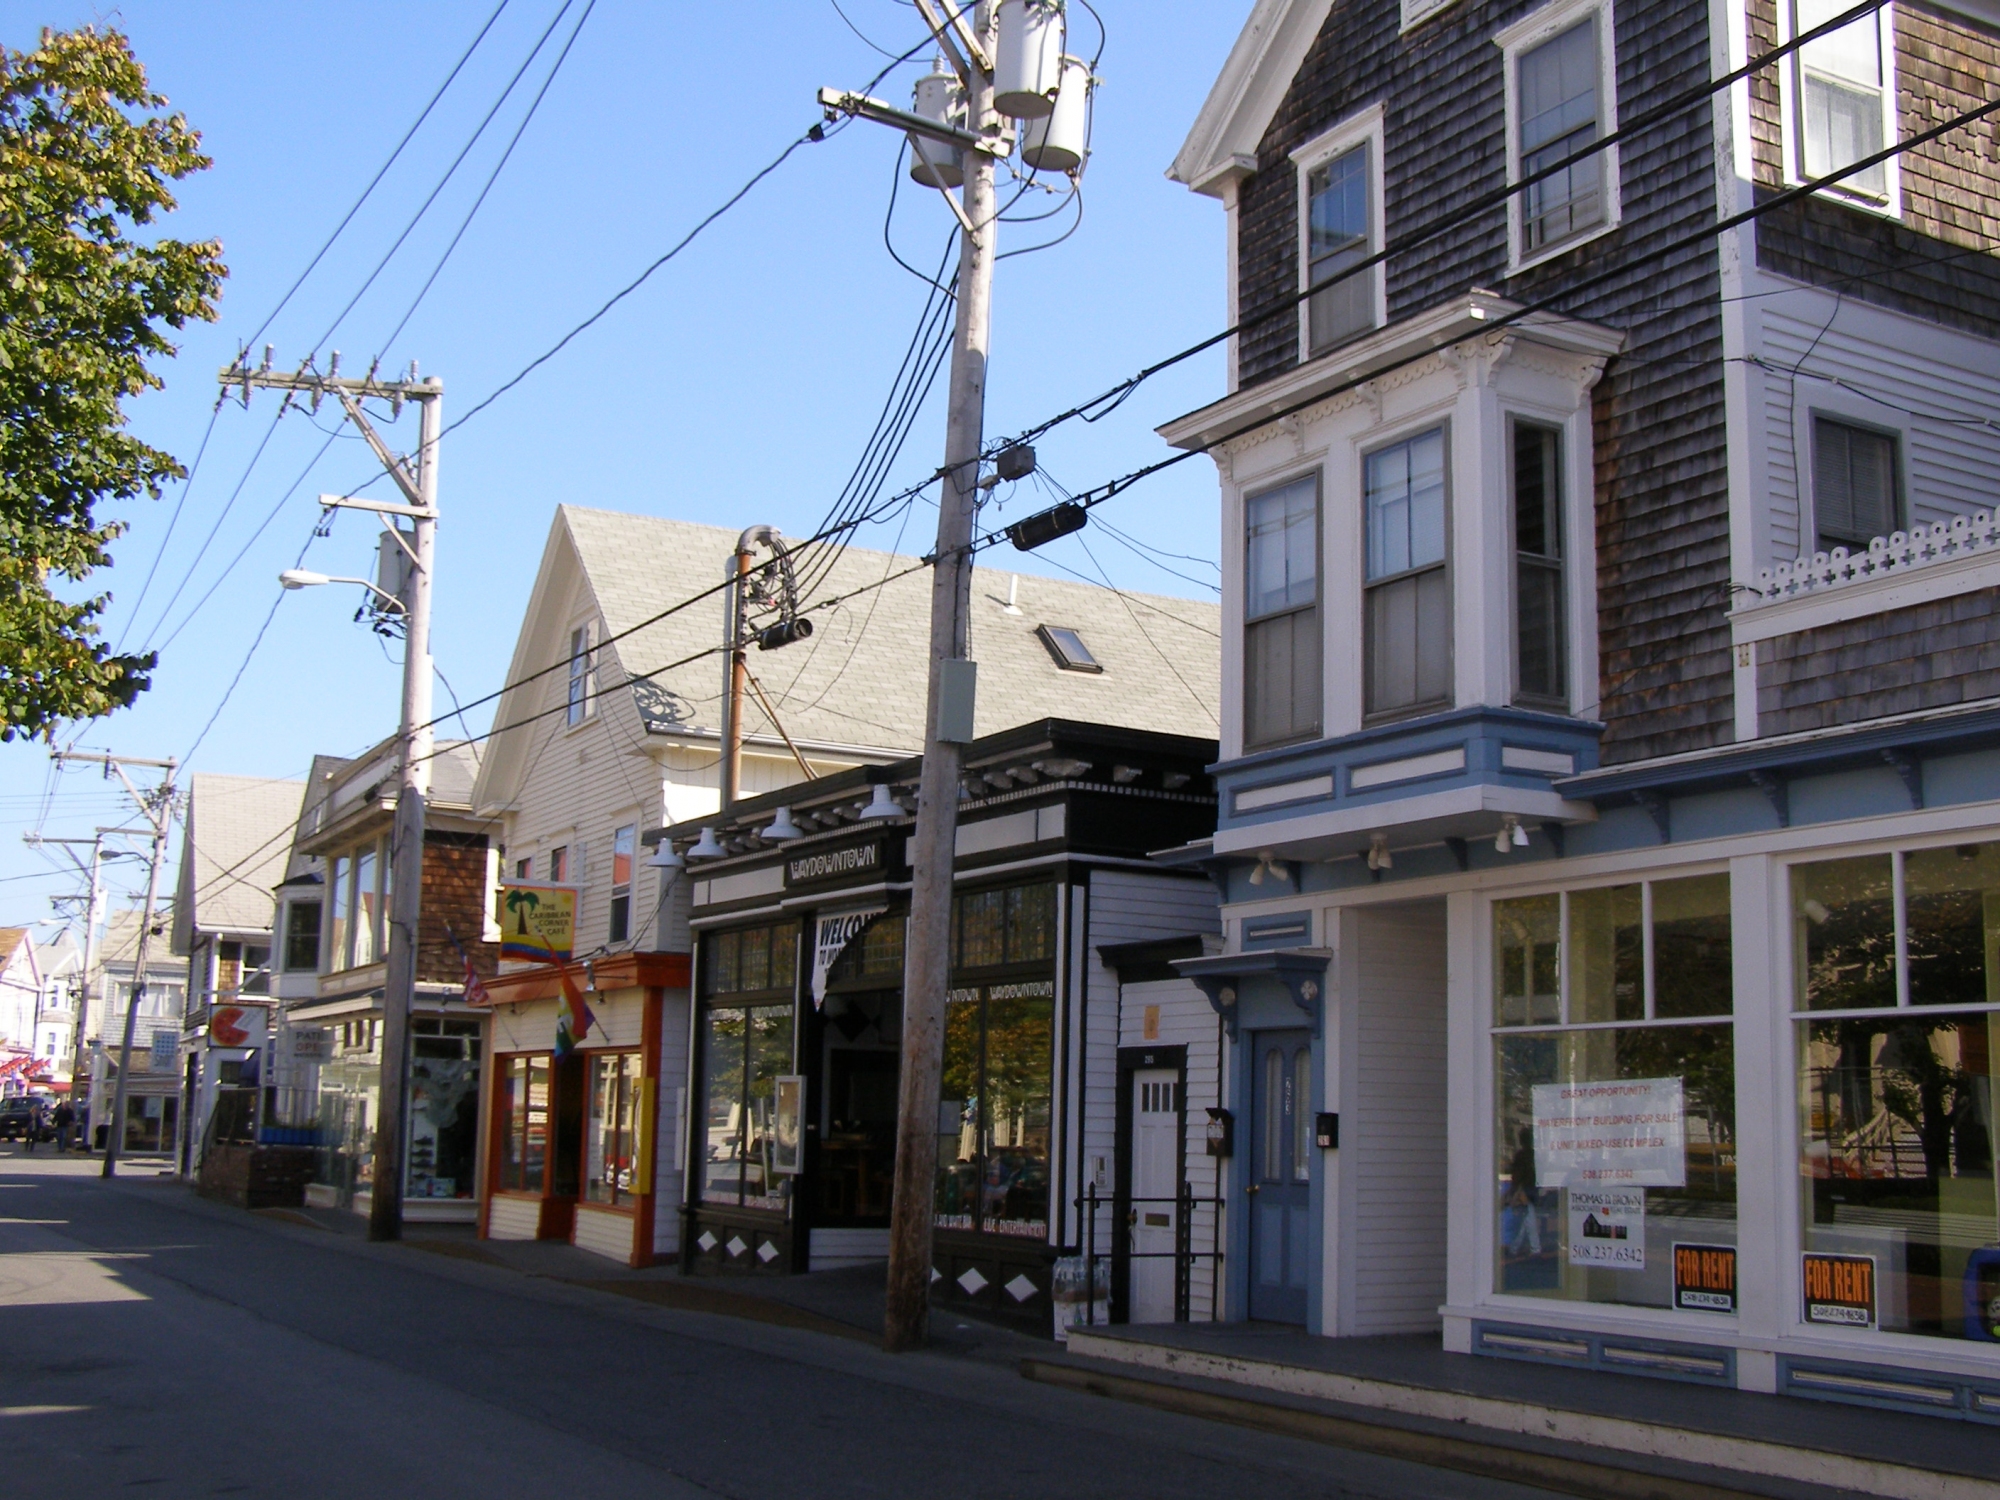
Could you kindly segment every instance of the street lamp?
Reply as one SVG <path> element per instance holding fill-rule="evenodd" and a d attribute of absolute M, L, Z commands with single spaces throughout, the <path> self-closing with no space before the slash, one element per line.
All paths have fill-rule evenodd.
<path fill-rule="evenodd" d="M 405 605 L 400 598 L 382 589 L 370 580 L 356 577 L 332 576 L 305 569 L 289 569 L 279 573 L 279 583 L 288 591 L 331 584 L 351 584 L 369 589 L 397 613 L 404 613 Z"/>

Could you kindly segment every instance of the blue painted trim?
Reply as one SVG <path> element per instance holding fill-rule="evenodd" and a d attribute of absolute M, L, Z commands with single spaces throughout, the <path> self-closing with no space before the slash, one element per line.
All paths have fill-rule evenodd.
<path fill-rule="evenodd" d="M 1304 948 L 1272 949 L 1172 960 L 1173 968 L 1195 983 L 1224 1022 L 1229 1039 L 1236 1039 L 1241 981 L 1247 977 L 1271 977 L 1280 982 L 1302 1014 L 1300 1024 L 1309 1026 L 1316 1043 L 1323 1031 L 1325 976 L 1332 950 Z"/>
<path fill-rule="evenodd" d="M 1384 807 L 1412 797 L 1461 786 L 1502 785 L 1545 792 L 1560 777 L 1595 767 L 1602 724 L 1516 708 L 1481 706 L 1419 717 L 1332 739 L 1316 740 L 1218 763 L 1210 768 L 1217 780 L 1219 829 L 1251 828 L 1340 807 Z M 1455 750 L 1463 753 L 1463 767 L 1419 774 L 1378 787 L 1354 788 L 1353 775 L 1374 766 Z M 1321 778 L 1328 780 L 1327 792 L 1297 797 L 1266 807 L 1238 811 L 1236 800 L 1241 794 Z M 1569 756 L 1573 773 L 1546 773 L 1507 767 L 1502 763 L 1509 748 Z"/>
<path fill-rule="evenodd" d="M 1814 1400 L 1884 1409 L 2000 1426 L 2000 1377 L 1985 1379 L 1834 1360 L 1779 1356 L 1779 1392 Z M 1933 1391 L 1936 1399 L 1897 1395 L 1896 1388 Z"/>
<path fill-rule="evenodd" d="M 1480 1320 L 1473 1323 L 1471 1349 L 1476 1355 L 1729 1388 L 1737 1386 L 1735 1349 L 1673 1340 L 1605 1334 Z"/>
<path fill-rule="evenodd" d="M 1310 909 L 1248 918 L 1243 919 L 1241 945 L 1246 950 L 1306 945 L 1310 943 L 1312 918 Z"/>

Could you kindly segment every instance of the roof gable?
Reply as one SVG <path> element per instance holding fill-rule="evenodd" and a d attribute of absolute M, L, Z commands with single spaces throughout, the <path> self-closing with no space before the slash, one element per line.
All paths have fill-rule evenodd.
<path fill-rule="evenodd" d="M 300 781 L 206 774 L 192 776 L 175 907 L 174 949 L 185 953 L 196 931 L 258 933 L 271 929 L 275 912 L 271 890 L 283 877 L 306 785 Z"/>
<path fill-rule="evenodd" d="M 1168 177 L 1202 193 L 1220 197 L 1226 184 L 1254 171 L 1257 148 L 1332 9 L 1332 0 L 1258 0 L 1168 172 Z"/>

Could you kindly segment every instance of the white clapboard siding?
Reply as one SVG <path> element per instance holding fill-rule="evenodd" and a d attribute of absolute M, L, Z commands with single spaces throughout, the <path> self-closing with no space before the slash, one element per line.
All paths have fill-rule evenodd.
<path fill-rule="evenodd" d="M 1834 380 L 1845 410 L 1907 433 L 1908 520 L 1925 525 L 1994 506 L 2000 495 L 2000 432 L 1983 420 L 2000 409 L 2000 378 L 1988 344 L 1985 360 L 1964 358 L 1963 341 L 1929 326 L 1848 301 L 1836 315 L 1832 297 L 1787 297 L 1787 308 L 1762 308 L 1757 322 L 1764 368 L 1757 370 L 1768 501 L 1768 557 L 1759 557 L 1761 567 L 1812 555 L 1815 539 L 1804 530 L 1802 491 L 1809 480 L 1810 452 L 1798 452 L 1799 413 L 1810 410 Z"/>
<path fill-rule="evenodd" d="M 668 991 L 663 1000 L 660 1075 L 658 1089 L 654 1160 L 655 1218 L 653 1243 L 655 1259 L 677 1259 L 680 1224 L 679 1210 L 682 1197 L 682 1116 L 687 1095 L 689 1017 L 689 999 L 685 991 Z"/>
<path fill-rule="evenodd" d="M 514 1198 L 495 1196 L 491 1202 L 488 1224 L 488 1237 L 497 1240 L 531 1240 L 536 1238 L 541 1208 L 540 1199 Z"/>
<path fill-rule="evenodd" d="M 578 1248 L 628 1264 L 633 1251 L 635 1218 L 631 1212 L 620 1212 L 579 1204 L 575 1212 L 572 1241 Z"/>
<path fill-rule="evenodd" d="M 493 1008 L 491 1024 L 491 1050 L 496 1054 L 516 1052 L 548 1052 L 553 1046 L 557 1005 L 554 1000 L 501 1003 Z"/>
<path fill-rule="evenodd" d="M 1213 936 L 1220 933 L 1219 901 L 1213 885 L 1207 881 L 1101 868 L 1091 871 L 1089 892 L 1086 968 L 1087 1016 L 1082 1108 L 1084 1170 L 1099 1156 L 1107 1165 L 1095 1237 L 1100 1252 L 1108 1252 L 1117 1231 L 1109 1201 L 1115 1176 L 1117 1057 L 1125 1031 L 1118 977 L 1097 955 L 1103 946 L 1191 935 Z M 1196 1220 L 1197 1232 L 1206 1231 L 1202 1220 Z"/>
<path fill-rule="evenodd" d="M 1358 1082 L 1351 1137 L 1342 1141 L 1357 1174 L 1353 1198 L 1355 1216 L 1355 1333 L 1370 1334 L 1421 1331 L 1437 1327 L 1445 1291 L 1446 1131 L 1446 935 L 1444 905 L 1358 912 L 1354 930 L 1359 943 L 1357 1008 Z"/>

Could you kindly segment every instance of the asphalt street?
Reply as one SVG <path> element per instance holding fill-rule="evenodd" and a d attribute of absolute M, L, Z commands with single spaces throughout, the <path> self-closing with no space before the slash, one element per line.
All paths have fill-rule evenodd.
<path fill-rule="evenodd" d="M 37 1492 L 163 1495 L 511 1497 L 1010 1497 L 1376 1497 L 1505 1500 L 1544 1493 L 1034 1385 L 990 1352 L 887 1356 L 860 1339 L 659 1306 L 412 1245 L 382 1245 L 205 1202 L 142 1162 L 108 1185 L 92 1161 L 28 1154 L 0 1147 L 0 1313 L 9 1332 L 0 1371 L 0 1424 L 17 1482 Z"/>

